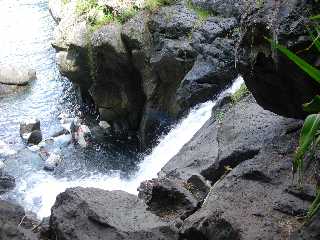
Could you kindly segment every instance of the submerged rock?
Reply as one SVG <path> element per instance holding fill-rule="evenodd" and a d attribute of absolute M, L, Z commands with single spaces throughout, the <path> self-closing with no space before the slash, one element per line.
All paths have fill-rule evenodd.
<path fill-rule="evenodd" d="M 9 146 L 8 144 L 1 140 L 0 141 L 0 156 L 4 157 L 16 154 L 16 151 Z"/>
<path fill-rule="evenodd" d="M 35 119 L 29 119 L 24 121 L 20 123 L 20 135 L 22 138 L 24 134 L 34 132 L 32 131 L 39 130 L 40 132 L 40 120 L 33 118 Z"/>
<path fill-rule="evenodd" d="M 171 229 L 170 224 L 161 220 L 160 218 L 146 210 L 146 205 L 135 196 L 121 191 L 108 191 L 92 188 L 82 188 L 78 187 L 69 189 L 58 195 L 55 203 L 52 209 L 52 213 L 50 219 L 50 229 L 57 239 L 64 240 L 82 240 L 86 239 L 95 240 L 101 239 L 124 240 L 142 240 L 157 240 L 161 239 L 166 240 L 171 240 L 178 239 L 176 233 Z"/>

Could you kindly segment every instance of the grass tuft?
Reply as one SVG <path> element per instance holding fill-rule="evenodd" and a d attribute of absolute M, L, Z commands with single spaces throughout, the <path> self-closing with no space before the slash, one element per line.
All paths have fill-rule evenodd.
<path fill-rule="evenodd" d="M 235 103 L 239 102 L 239 101 L 250 93 L 245 84 L 243 83 L 240 88 L 240 89 L 235 92 L 231 97 L 232 98 L 232 102 Z"/>

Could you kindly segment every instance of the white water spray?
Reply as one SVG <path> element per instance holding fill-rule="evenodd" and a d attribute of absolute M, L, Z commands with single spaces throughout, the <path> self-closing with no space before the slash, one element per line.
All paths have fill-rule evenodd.
<path fill-rule="evenodd" d="M 56 196 L 67 188 L 79 186 L 86 187 L 94 187 L 109 190 L 123 190 L 135 194 L 137 193 L 137 188 L 142 181 L 157 177 L 157 174 L 161 169 L 171 158 L 177 154 L 184 144 L 188 142 L 192 137 L 203 125 L 211 116 L 212 108 L 218 100 L 227 94 L 233 93 L 238 90 L 243 82 L 243 78 L 239 77 L 235 81 L 231 87 L 225 91 L 214 101 L 208 101 L 191 110 L 187 117 L 183 119 L 166 135 L 159 139 L 159 143 L 150 154 L 146 156 L 139 166 L 139 171 L 129 180 L 124 180 L 120 178 L 119 174 L 109 175 L 98 173 L 92 173 L 91 176 L 74 180 L 66 179 L 57 179 L 49 173 L 42 171 L 34 173 L 22 182 L 18 183 L 17 191 L 24 196 L 22 204 L 26 209 L 36 212 L 39 218 L 45 217 L 50 215 L 50 210 L 55 201 Z"/>

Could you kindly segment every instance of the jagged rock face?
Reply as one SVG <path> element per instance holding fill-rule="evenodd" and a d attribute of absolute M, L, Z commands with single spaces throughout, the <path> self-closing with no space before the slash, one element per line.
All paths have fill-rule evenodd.
<path fill-rule="evenodd" d="M 288 189 L 292 183 L 291 166 L 291 160 L 297 144 L 298 132 L 291 132 L 275 138 L 270 143 L 265 145 L 255 157 L 240 164 L 214 185 L 200 210 L 185 220 L 181 232 L 181 239 L 247 239 L 288 239 L 292 232 L 302 224 L 298 222 L 296 217 L 306 214 L 308 207 L 311 202 L 307 200 L 300 194 L 293 194 Z"/>
<path fill-rule="evenodd" d="M 122 26 L 111 23 L 94 32 L 91 38 L 85 37 L 88 32 L 87 25 L 83 25 L 83 18 L 75 18 L 67 16 L 71 20 L 61 20 L 56 30 L 56 39 L 54 45 L 59 52 L 57 56 L 61 72 L 79 85 L 83 90 L 90 89 L 90 93 L 98 109 L 102 119 L 110 122 L 113 130 L 118 129 L 123 132 L 130 131 L 138 131 L 141 141 L 145 147 L 151 146 L 159 133 L 165 130 L 167 126 L 173 123 L 194 105 L 207 100 L 215 95 L 237 76 L 234 65 L 234 46 L 238 36 L 237 31 L 238 19 L 228 16 L 209 17 L 203 20 L 187 2 L 179 2 L 170 6 L 165 6 L 154 12 L 141 11 Z"/>
<path fill-rule="evenodd" d="M 121 38 L 121 25 L 117 24 L 109 24 L 100 29 L 93 34 L 91 41 L 92 47 L 91 54 L 94 74 L 93 85 L 91 86 L 90 93 L 100 113 L 101 119 L 105 120 L 119 127 L 121 131 L 126 132 L 129 130 L 134 130 L 138 128 L 140 122 L 141 114 L 145 98 L 142 90 L 141 81 L 139 74 L 130 62 L 125 46 Z"/>
<path fill-rule="evenodd" d="M 52 214 L 50 218 L 50 229 L 52 239 L 67 240 L 96 240 L 100 239 L 111 240 L 123 240 L 128 239 L 132 240 L 137 239 L 156 240 L 160 239 L 167 240 L 172 240 L 177 239 L 177 235 L 167 222 L 162 221 L 160 218 L 146 210 L 146 205 L 135 196 L 121 191 L 107 191 L 91 188 L 79 188 L 68 189 L 59 195 L 52 209 Z"/>
<path fill-rule="evenodd" d="M 253 94 L 259 104 L 263 107 L 278 114 L 289 117 L 302 118 L 307 114 L 302 111 L 302 104 L 312 99 L 314 95 L 319 94 L 320 90 L 319 86 L 313 80 L 286 57 L 280 53 L 272 54 L 270 44 L 264 37 L 276 39 L 283 45 L 287 47 L 294 52 L 298 52 L 301 57 L 311 64 L 315 65 L 318 60 L 319 53 L 314 47 L 309 51 L 301 51 L 309 46 L 312 42 L 309 36 L 307 25 L 309 20 L 308 17 L 320 10 L 320 2 L 303 0 L 281 1 L 272 1 L 270 0 L 263 3 L 253 11 L 248 11 L 243 15 L 242 24 L 243 34 L 239 49 L 239 57 L 238 67 L 246 82 L 247 86 Z"/>
<path fill-rule="evenodd" d="M 241 162 L 254 156 L 259 153 L 263 145 L 278 135 L 284 133 L 291 128 L 296 129 L 300 127 L 300 123 L 293 119 L 288 119 L 281 117 L 261 108 L 255 101 L 251 95 L 250 95 L 232 107 L 232 104 L 227 104 L 214 110 L 212 116 L 206 123 L 182 149 L 178 154 L 174 157 L 164 166 L 159 174 L 161 177 L 166 176 L 171 176 L 187 180 L 194 174 L 201 174 L 208 180 L 215 182 L 225 173 L 225 166 L 233 167 Z"/>
<path fill-rule="evenodd" d="M 39 223 L 37 221 L 33 220 L 27 216 L 23 208 L 20 206 L 4 201 L 0 200 L 0 239 L 7 240 L 35 240 L 39 239 L 39 235 L 31 230 Z"/>

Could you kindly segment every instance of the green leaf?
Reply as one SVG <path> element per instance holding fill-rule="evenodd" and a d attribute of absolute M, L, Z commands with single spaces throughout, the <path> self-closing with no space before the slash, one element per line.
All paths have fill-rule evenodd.
<path fill-rule="evenodd" d="M 316 95 L 311 102 L 303 104 L 303 110 L 310 113 L 319 113 L 320 111 L 320 96 L 318 95 Z"/>
<path fill-rule="evenodd" d="M 293 169 L 294 173 L 298 170 L 300 174 L 303 172 L 303 161 L 306 153 L 310 148 L 310 147 L 315 139 L 317 133 L 320 128 L 320 114 L 311 114 L 305 119 L 303 127 L 300 134 L 299 145 L 299 146 L 295 154 L 293 164 Z"/>
<path fill-rule="evenodd" d="M 314 44 L 315 46 L 320 53 L 320 33 L 315 32 L 318 34 L 316 35 L 315 36 L 311 30 L 310 29 L 309 33 L 313 41 L 311 45 L 311 48 Z"/>
<path fill-rule="evenodd" d="M 308 63 L 304 60 L 288 49 L 280 45 L 271 40 L 266 38 L 272 45 L 272 47 L 277 49 L 284 54 L 292 61 L 296 64 L 304 71 L 313 79 L 317 82 L 320 83 L 320 70 L 319 70 Z"/>
<path fill-rule="evenodd" d="M 312 20 L 320 20 L 320 14 L 318 15 L 316 15 L 309 18 Z"/>
<path fill-rule="evenodd" d="M 318 188 L 315 200 L 313 201 L 308 211 L 307 218 L 310 220 L 320 208 L 320 191 Z"/>

